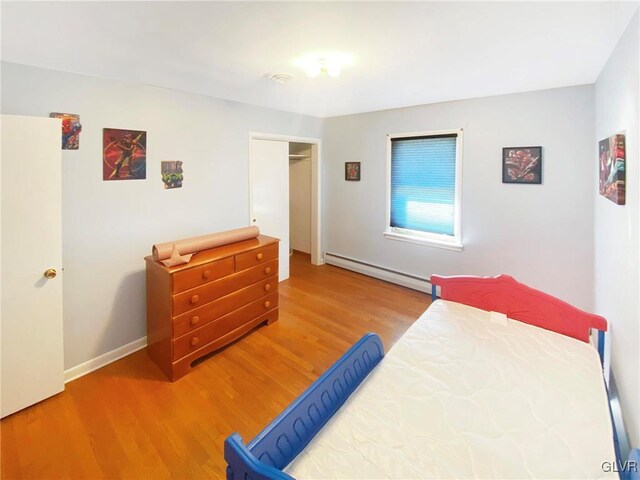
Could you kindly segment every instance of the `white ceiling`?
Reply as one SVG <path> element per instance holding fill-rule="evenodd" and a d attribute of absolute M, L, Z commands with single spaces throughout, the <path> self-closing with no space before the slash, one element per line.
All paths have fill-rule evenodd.
<path fill-rule="evenodd" d="M 192 2 L 2 2 L 2 60 L 170 88 L 322 117 L 475 97 L 593 83 L 639 4 L 635 2 Z M 341 78 L 307 78 L 293 60 L 316 51 L 347 52 L 353 56 L 353 65 L 345 69 Z M 266 79 L 265 73 L 288 72 L 295 78 L 283 86 Z"/>

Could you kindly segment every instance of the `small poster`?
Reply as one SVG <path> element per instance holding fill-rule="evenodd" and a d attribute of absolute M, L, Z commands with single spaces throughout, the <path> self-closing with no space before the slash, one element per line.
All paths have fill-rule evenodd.
<path fill-rule="evenodd" d="M 345 181 L 360 181 L 361 177 L 361 162 L 345 162 Z"/>
<path fill-rule="evenodd" d="M 538 184 L 542 183 L 542 146 L 535 146 L 533 147 L 507 147 L 503 148 L 502 168 L 503 183 Z"/>
<path fill-rule="evenodd" d="M 183 177 L 182 161 L 161 161 L 161 168 L 162 180 L 164 184 L 165 189 L 181 188 L 183 183 Z"/>
<path fill-rule="evenodd" d="M 103 131 L 103 181 L 118 180 L 146 179 L 146 131 L 111 129 L 105 128 Z"/>
<path fill-rule="evenodd" d="M 79 135 L 82 129 L 79 115 L 75 114 L 52 112 L 50 114 L 50 118 L 60 118 L 62 123 L 62 140 L 61 145 L 63 150 L 79 150 Z"/>
<path fill-rule="evenodd" d="M 619 205 L 625 205 L 625 186 L 626 178 L 625 165 L 626 151 L 624 134 L 616 134 L 599 142 L 599 193 L 608 199 Z"/>

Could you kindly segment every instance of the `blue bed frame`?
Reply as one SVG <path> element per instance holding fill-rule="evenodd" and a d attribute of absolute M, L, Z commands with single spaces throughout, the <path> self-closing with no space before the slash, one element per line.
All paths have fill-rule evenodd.
<path fill-rule="evenodd" d="M 381 360 L 384 355 L 383 345 L 378 335 L 370 333 L 363 337 L 354 345 L 269 425 L 245 446 L 239 434 L 233 434 L 225 440 L 224 455 L 227 462 L 227 480 L 264 480 L 268 479 L 281 480 L 293 478 L 282 471 L 305 447 Z"/>
<path fill-rule="evenodd" d="M 384 357 L 383 345 L 378 335 L 370 333 L 363 337 L 355 344 L 270 424 L 246 445 L 238 434 L 234 433 L 225 440 L 224 449 L 224 456 L 228 466 L 226 472 L 227 480 L 295 480 L 282 470 L 299 454 L 328 421 L 339 409 L 358 386 Z M 640 449 L 631 450 L 626 461 L 621 461 L 619 437 L 610 404 L 614 436 L 614 446 L 616 454 L 616 463 L 609 466 L 612 470 L 618 472 L 621 480 L 640 480 Z M 605 332 L 598 331 L 598 351 L 602 362 L 604 358 Z M 432 300 L 437 299 L 435 285 L 432 290 Z M 607 393 L 611 401 L 611 395 L 607 387 Z"/>

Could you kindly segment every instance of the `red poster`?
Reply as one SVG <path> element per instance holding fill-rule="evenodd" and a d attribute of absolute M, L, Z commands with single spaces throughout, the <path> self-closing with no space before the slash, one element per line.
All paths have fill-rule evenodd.
<path fill-rule="evenodd" d="M 103 131 L 103 180 L 119 180 L 142 179 L 146 179 L 146 132 L 142 131 L 111 129 L 104 128 Z"/>

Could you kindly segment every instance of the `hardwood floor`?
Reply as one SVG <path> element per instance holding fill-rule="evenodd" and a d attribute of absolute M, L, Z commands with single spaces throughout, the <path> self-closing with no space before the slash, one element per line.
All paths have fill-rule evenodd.
<path fill-rule="evenodd" d="M 246 442 L 252 438 L 366 332 L 379 333 L 387 351 L 431 302 L 428 295 L 331 266 L 312 266 L 305 255 L 295 254 L 291 262 L 291 278 L 280 284 L 280 320 L 272 325 L 259 328 L 233 344 L 201 361 L 189 375 L 171 384 L 142 350 L 68 384 L 64 392 L 1 421 L 1 478 L 138 478 L 142 479 L 175 478 L 224 478 L 223 440 L 231 433 L 238 432 Z"/>

